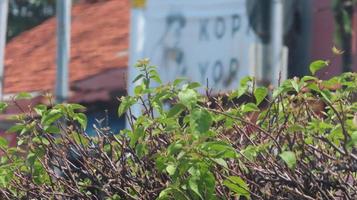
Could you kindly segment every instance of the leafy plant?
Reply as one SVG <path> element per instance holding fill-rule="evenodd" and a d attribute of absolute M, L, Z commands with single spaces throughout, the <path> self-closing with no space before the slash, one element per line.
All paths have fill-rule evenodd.
<path fill-rule="evenodd" d="M 148 60 L 140 60 L 137 66 L 141 73 L 135 80 L 141 82 L 134 90 L 136 95 L 121 97 L 118 115 L 125 115 L 131 127 L 115 135 L 108 127 L 96 126 L 97 137 L 90 137 L 84 132 L 87 125 L 86 116 L 80 112 L 86 108 L 77 104 L 37 105 L 28 112 L 17 116 L 18 122 L 10 131 L 18 133 L 18 147 L 8 147 L 6 140 L 0 139 L 0 148 L 4 155 L 0 160 L 0 199 L 28 198 L 33 199 L 203 199 L 354 199 L 357 194 L 357 141 L 357 126 L 353 119 L 357 110 L 357 106 L 355 94 L 357 90 L 357 74 L 349 72 L 325 81 L 312 76 L 307 76 L 284 81 L 274 90 L 256 86 L 252 77 L 243 78 L 240 86 L 236 90 L 223 95 L 213 95 L 208 88 L 205 95 L 199 94 L 199 84 L 176 80 L 171 84 L 162 84 L 154 66 L 151 66 Z M 141 104 L 142 116 L 131 116 L 131 107 L 135 104 Z M 324 67 L 319 60 L 310 66 L 312 74 Z M 5 109 L 6 104 L 2 104 L 0 108 Z M 159 86 L 153 87 L 155 81 Z"/>

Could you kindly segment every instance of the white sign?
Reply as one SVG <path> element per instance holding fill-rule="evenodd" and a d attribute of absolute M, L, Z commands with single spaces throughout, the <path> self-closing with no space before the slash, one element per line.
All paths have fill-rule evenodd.
<path fill-rule="evenodd" d="M 157 65 L 162 78 L 164 82 L 171 82 L 178 77 L 186 77 L 190 80 L 199 82 L 205 86 L 208 79 L 209 87 L 219 90 L 223 90 L 234 89 L 238 86 L 240 78 L 250 75 L 254 75 L 255 61 L 254 48 L 258 42 L 258 38 L 250 27 L 247 15 L 246 0 L 149 0 L 145 11 L 145 30 L 141 36 L 145 38 L 143 46 L 143 52 L 144 56 L 150 58 L 153 65 Z"/>

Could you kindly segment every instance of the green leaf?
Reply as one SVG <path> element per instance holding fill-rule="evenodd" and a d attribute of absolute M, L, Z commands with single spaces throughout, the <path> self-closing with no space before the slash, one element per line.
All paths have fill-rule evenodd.
<path fill-rule="evenodd" d="M 243 87 L 241 86 L 245 87 L 243 86 L 248 86 L 249 82 L 253 81 L 253 77 L 247 76 L 245 77 L 240 80 L 240 86 Z"/>
<path fill-rule="evenodd" d="M 135 78 L 132 82 L 133 83 L 137 82 L 139 80 L 145 76 L 142 74 L 140 74 L 136 77 Z"/>
<path fill-rule="evenodd" d="M 154 80 L 158 83 L 161 84 L 162 82 L 158 73 L 156 70 L 151 70 L 149 71 L 150 77 L 150 78 Z"/>
<path fill-rule="evenodd" d="M 87 108 L 86 107 L 79 104 L 70 104 L 68 105 L 72 108 L 71 109 L 75 110 L 79 110 L 83 111 Z"/>
<path fill-rule="evenodd" d="M 138 96 L 143 94 L 141 93 L 143 92 L 145 87 L 143 86 L 145 85 L 139 85 L 135 87 L 134 90 L 134 94 Z"/>
<path fill-rule="evenodd" d="M 69 136 L 78 144 L 87 146 L 89 143 L 89 141 L 86 137 L 79 133 L 74 133 Z"/>
<path fill-rule="evenodd" d="M 38 144 L 42 144 L 43 143 L 45 145 L 49 145 L 50 144 L 48 140 L 45 138 L 38 136 L 37 136 L 33 138 L 32 141 L 33 142 Z"/>
<path fill-rule="evenodd" d="M 228 168 L 228 165 L 226 161 L 222 158 L 213 158 L 214 161 L 218 164 L 225 168 Z"/>
<path fill-rule="evenodd" d="M 184 112 L 185 106 L 182 104 L 177 104 L 173 106 L 168 113 L 167 116 L 169 118 L 173 117 L 180 114 L 183 110 Z"/>
<path fill-rule="evenodd" d="M 18 123 L 8 129 L 7 132 L 10 133 L 16 133 L 25 128 L 25 125 Z"/>
<path fill-rule="evenodd" d="M 197 132 L 202 134 L 207 132 L 210 128 L 213 122 L 211 114 L 206 110 L 200 109 L 195 109 L 191 114 L 190 119 L 190 123 L 191 127 L 194 132 Z"/>
<path fill-rule="evenodd" d="M 187 89 L 183 90 L 178 93 L 178 97 L 181 103 L 190 109 L 192 108 L 192 106 L 196 104 L 198 99 L 197 94 L 194 89 Z"/>
<path fill-rule="evenodd" d="M 81 126 L 83 130 L 85 130 L 87 126 L 87 117 L 86 115 L 82 113 L 77 113 L 79 114 L 76 114 L 74 118 Z"/>
<path fill-rule="evenodd" d="M 0 102 L 0 112 L 3 112 L 8 106 L 9 105 L 4 102 Z"/>
<path fill-rule="evenodd" d="M 5 188 L 7 187 L 12 179 L 13 175 L 13 171 L 8 169 L 3 169 L 1 170 L 0 171 L 0 187 Z"/>
<path fill-rule="evenodd" d="M 20 146 L 25 142 L 24 139 L 20 139 L 22 138 L 18 139 L 17 144 L 19 146 Z"/>
<path fill-rule="evenodd" d="M 249 85 L 250 82 L 254 80 L 253 79 L 252 77 L 245 77 L 240 80 L 240 85 L 238 89 L 233 92 L 232 93 L 229 97 L 230 101 L 231 100 L 234 98 L 238 98 L 240 97 L 248 91 Z"/>
<path fill-rule="evenodd" d="M 176 79 L 175 79 L 173 83 L 173 86 L 176 87 L 177 86 L 184 81 L 188 79 L 181 77 Z"/>
<path fill-rule="evenodd" d="M 288 127 L 288 131 L 290 132 L 294 132 L 303 131 L 304 129 L 304 127 L 302 125 L 298 124 L 292 124 L 292 125 Z"/>
<path fill-rule="evenodd" d="M 349 146 L 357 146 L 357 131 L 354 131 L 351 135 L 351 139 L 349 143 Z"/>
<path fill-rule="evenodd" d="M 254 160 L 257 156 L 259 152 L 259 149 L 257 147 L 250 145 L 249 145 L 244 149 L 242 150 L 242 154 L 250 161 L 254 161 Z"/>
<path fill-rule="evenodd" d="M 320 92 L 321 92 L 320 88 L 319 87 L 316 83 L 309 83 L 309 85 L 308 83 L 306 87 L 313 91 Z"/>
<path fill-rule="evenodd" d="M 190 189 L 196 193 L 202 200 L 203 198 L 199 190 L 198 184 L 197 183 L 197 179 L 200 179 L 197 177 L 191 177 L 189 180 L 188 184 Z"/>
<path fill-rule="evenodd" d="M 166 171 L 167 171 L 170 176 L 171 174 L 171 176 L 175 174 L 176 170 L 176 166 L 172 164 L 171 164 L 166 167 Z"/>
<path fill-rule="evenodd" d="M 331 102 L 332 96 L 332 95 L 330 91 L 325 89 L 321 91 L 320 92 L 321 96 L 322 96 L 324 101 L 331 103 L 333 102 Z"/>
<path fill-rule="evenodd" d="M 130 146 L 133 147 L 134 147 L 136 143 L 137 143 L 139 139 L 143 137 L 145 132 L 144 133 L 144 128 L 142 126 L 138 126 L 140 127 L 135 128 L 135 130 L 128 133 L 128 135 L 130 139 Z"/>
<path fill-rule="evenodd" d="M 313 62 L 312 62 L 309 67 L 310 70 L 313 75 L 315 75 L 316 72 L 326 67 L 327 65 L 328 67 L 329 62 L 327 61 L 322 60 L 318 60 Z"/>
<path fill-rule="evenodd" d="M 283 152 L 279 155 L 288 166 L 288 167 L 292 169 L 293 168 L 296 166 L 296 157 L 294 152 L 290 151 L 285 151 Z"/>
<path fill-rule="evenodd" d="M 167 151 L 169 155 L 173 155 L 177 153 L 182 149 L 183 145 L 180 143 L 177 142 L 173 143 L 170 145 L 169 146 L 167 149 Z"/>
<path fill-rule="evenodd" d="M 49 126 L 45 128 L 45 130 L 47 133 L 51 133 L 56 134 L 60 133 L 60 129 L 58 127 L 54 126 Z"/>
<path fill-rule="evenodd" d="M 15 97 L 16 100 L 27 99 L 31 99 L 32 97 L 32 95 L 28 93 L 24 92 L 20 92 L 22 93 L 18 93 Z"/>
<path fill-rule="evenodd" d="M 169 200 L 170 198 L 170 194 L 171 194 L 173 189 L 171 188 L 167 188 L 165 189 L 160 192 L 158 200 Z"/>
<path fill-rule="evenodd" d="M 313 81 L 313 82 L 318 80 L 319 79 L 313 76 L 305 76 L 301 78 L 301 81 L 306 82 Z"/>
<path fill-rule="evenodd" d="M 39 115 L 42 116 L 45 111 L 47 111 L 47 106 L 45 105 L 40 104 L 42 105 L 38 105 L 34 107 L 35 112 Z"/>
<path fill-rule="evenodd" d="M 187 87 L 187 88 L 191 89 L 195 89 L 196 88 L 201 87 L 201 84 L 197 82 L 191 82 L 193 83 L 189 83 Z"/>
<path fill-rule="evenodd" d="M 264 87 L 259 87 L 255 89 L 254 94 L 256 101 L 256 105 L 258 105 L 264 100 L 268 93 L 268 89 Z"/>
<path fill-rule="evenodd" d="M 231 145 L 226 143 L 222 141 L 210 141 L 212 142 L 207 142 L 203 143 L 202 148 L 203 151 L 207 151 L 205 152 L 211 155 L 210 156 L 218 158 L 236 158 L 237 155 L 235 150 Z"/>
<path fill-rule="evenodd" d="M 242 111 L 242 112 L 246 113 L 247 112 L 260 111 L 260 110 L 257 106 L 256 104 L 252 103 L 249 103 L 245 104 L 241 107 Z"/>
<path fill-rule="evenodd" d="M 27 160 L 28 163 L 31 167 L 33 165 L 37 157 L 37 155 L 35 153 L 31 152 L 27 155 L 26 161 Z"/>
<path fill-rule="evenodd" d="M 2 137 L 0 137 L 0 147 L 7 149 L 6 148 L 8 147 L 8 143 L 7 139 L 6 139 Z"/>
<path fill-rule="evenodd" d="M 59 119 L 63 116 L 63 112 L 62 114 L 61 110 L 57 109 L 51 109 L 53 110 L 49 110 L 49 112 L 43 115 L 42 120 L 41 118 L 41 123 L 47 126 L 51 125 L 51 124 Z"/>
<path fill-rule="evenodd" d="M 299 92 L 300 91 L 300 87 L 297 81 L 298 80 L 290 80 L 291 83 L 296 92 Z"/>
<path fill-rule="evenodd" d="M 246 197 L 246 198 L 250 199 L 250 194 L 248 185 L 247 185 L 243 179 L 237 176 L 230 176 L 225 180 L 224 179 L 223 184 L 227 187 L 232 191 L 237 194 L 237 195 Z"/>
<path fill-rule="evenodd" d="M 127 96 L 128 97 L 123 97 L 121 98 L 121 102 L 119 107 L 118 110 L 118 115 L 121 116 L 133 105 L 137 102 L 136 101 L 133 97 Z"/>

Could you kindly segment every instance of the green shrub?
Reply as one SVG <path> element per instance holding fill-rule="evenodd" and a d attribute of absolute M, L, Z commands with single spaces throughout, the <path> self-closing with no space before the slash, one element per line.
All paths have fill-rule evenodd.
<path fill-rule="evenodd" d="M 52 106 L 38 105 L 29 111 L 18 116 L 19 123 L 11 128 L 10 132 L 18 132 L 18 147 L 8 147 L 4 139 L 0 139 L 0 147 L 4 154 L 1 158 L 0 175 L 0 199 L 188 199 L 342 199 L 355 199 L 357 195 L 357 105 L 356 101 L 357 83 L 357 74 L 349 72 L 325 81 L 309 76 L 286 80 L 273 91 L 263 87 L 257 87 L 253 78 L 244 78 L 238 90 L 214 97 L 207 88 L 205 95 L 201 95 L 198 90 L 201 86 L 197 83 L 186 83 L 182 80 L 176 80 L 171 84 L 162 84 L 154 66 L 149 65 L 148 60 L 140 60 L 136 66 L 142 73 L 135 79 L 141 83 L 135 88 L 135 95 L 120 98 L 121 103 L 118 111 L 119 115 L 125 114 L 132 128 L 114 135 L 108 127 L 97 127 L 97 137 L 88 137 L 84 131 L 87 124 L 86 116 L 80 112 L 85 108 L 77 104 L 61 104 Z M 143 111 L 141 116 L 132 116 L 130 106 L 140 103 Z M 316 61 L 310 67 L 313 73 L 325 66 L 326 62 Z M 153 81 L 160 83 L 158 87 L 151 87 Z M 167 103 L 172 106 L 167 109 Z"/>

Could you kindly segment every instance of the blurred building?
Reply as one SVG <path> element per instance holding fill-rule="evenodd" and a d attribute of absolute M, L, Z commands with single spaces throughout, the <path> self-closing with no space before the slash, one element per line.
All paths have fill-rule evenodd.
<path fill-rule="evenodd" d="M 124 126 L 124 119 L 117 119 L 115 111 L 119 103 L 116 97 L 126 94 L 127 82 L 127 70 L 129 41 L 130 7 L 129 0 L 103 0 L 92 3 L 85 1 L 74 5 L 72 11 L 71 55 L 70 70 L 70 95 L 69 102 L 75 102 L 83 104 L 88 107 L 89 124 L 94 123 L 96 118 L 101 118 L 105 115 L 109 115 L 111 125 L 117 130 Z M 289 48 L 288 61 L 288 76 L 303 75 L 308 73 L 308 65 L 312 60 L 321 59 L 328 59 L 332 61 L 330 67 L 319 75 L 326 78 L 341 72 L 341 59 L 333 55 L 331 49 L 334 45 L 334 21 L 330 0 L 286 0 L 287 4 L 284 9 L 284 44 Z M 31 101 L 32 105 L 46 100 L 41 96 L 47 92 L 54 92 L 56 67 L 56 20 L 52 18 L 34 28 L 21 34 L 9 42 L 6 47 L 4 90 L 5 97 L 10 97 L 20 92 L 30 92 L 35 98 Z M 270 17 L 268 1 L 254 0 L 247 0 L 247 9 L 249 13 L 250 25 L 260 36 L 263 43 L 268 43 L 270 36 L 270 26 L 269 21 Z M 353 31 L 353 53 L 355 61 L 353 68 L 357 72 L 357 54 L 356 50 L 357 44 L 357 13 L 352 24 L 356 27 Z M 10 108 L 6 114 L 10 114 L 18 112 L 15 108 Z M 108 114 L 104 113 L 103 109 L 108 109 Z M 30 102 L 24 102 L 24 106 Z"/>
<path fill-rule="evenodd" d="M 88 124 L 94 124 L 96 119 L 100 119 L 108 115 L 110 122 L 112 128 L 117 131 L 123 128 L 125 120 L 117 118 L 116 109 L 119 104 L 117 97 L 126 94 L 126 74 L 128 55 L 129 19 L 129 1 L 115 0 L 105 2 L 93 3 L 85 2 L 74 5 L 72 10 L 71 55 L 69 78 L 70 82 L 70 96 L 68 101 L 80 103 L 88 107 L 87 113 L 89 120 Z M 4 98 L 10 101 L 12 96 L 20 92 L 30 92 L 34 98 L 31 102 L 32 105 L 39 103 L 47 103 L 46 97 L 41 96 L 47 92 L 54 93 L 56 77 L 56 19 L 52 18 L 32 29 L 21 34 L 7 43 L 6 50 L 4 82 Z M 17 113 L 19 111 L 15 108 L 9 108 L 7 114 Z M 29 101 L 25 101 L 21 103 L 25 108 Z M 104 110 L 109 110 L 106 114 Z"/>

